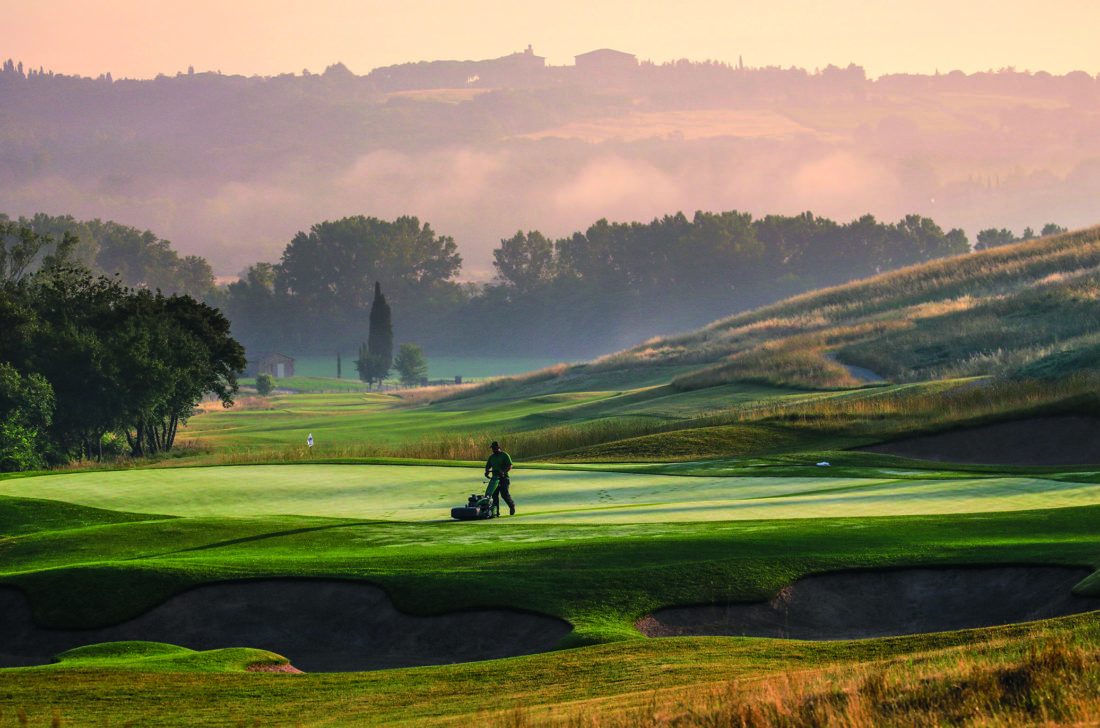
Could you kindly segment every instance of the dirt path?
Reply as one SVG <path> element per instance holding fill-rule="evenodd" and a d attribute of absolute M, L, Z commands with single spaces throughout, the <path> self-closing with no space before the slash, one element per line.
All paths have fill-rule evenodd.
<path fill-rule="evenodd" d="M 824 353 L 825 358 L 844 367 L 853 378 L 860 381 L 872 383 L 877 383 L 886 382 L 885 378 L 876 372 L 866 368 L 857 366 L 844 364 L 838 360 L 835 353 Z"/>

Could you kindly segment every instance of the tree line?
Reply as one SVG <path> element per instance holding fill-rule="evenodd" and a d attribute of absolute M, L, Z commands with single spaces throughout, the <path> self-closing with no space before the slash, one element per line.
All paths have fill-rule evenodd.
<path fill-rule="evenodd" d="M 233 335 L 251 351 L 281 350 L 293 353 L 352 351 L 365 344 L 356 363 L 366 381 L 379 381 L 380 360 L 370 358 L 371 305 L 384 287 L 389 342 L 384 359 L 392 365 L 393 339 L 421 344 L 429 353 L 588 357 L 633 344 L 648 337 L 700 326 L 713 319 L 800 293 L 971 250 L 963 230 L 944 230 L 930 218 L 911 214 L 894 223 L 881 222 L 869 214 L 844 224 L 811 213 L 761 216 L 735 211 L 669 214 L 646 223 L 597 221 L 584 230 L 554 239 L 534 229 L 503 238 L 493 252 L 494 280 L 484 285 L 459 282 L 463 259 L 453 238 L 412 216 L 386 220 L 361 215 L 318 223 L 292 237 L 278 261 L 257 261 L 224 289 L 206 285 L 200 299 L 224 313 L 233 326 Z M 136 244 L 129 269 L 114 268 L 122 283 L 146 289 L 154 282 L 172 282 L 173 261 L 185 261 L 153 233 L 114 224 L 37 216 L 22 226 L 10 220 L 8 226 L 61 232 L 69 257 L 94 261 L 101 270 L 112 264 L 123 240 Z M 1008 231 L 981 231 L 977 248 L 1018 240 Z M 1042 234 L 1062 230 L 1050 222 Z M 167 261 L 162 266 L 137 261 Z"/>
<path fill-rule="evenodd" d="M 245 368 L 244 348 L 229 335 L 229 322 L 218 310 L 191 297 L 126 287 L 117 279 L 98 275 L 66 257 L 78 241 L 69 235 L 60 240 L 8 223 L 0 240 L 0 367 L 0 471 L 28 470 L 78 459 L 128 453 L 135 457 L 171 451 L 179 426 L 187 420 L 203 397 L 211 393 L 228 406 L 237 390 L 237 377 Z M 41 257 L 41 264 L 32 272 L 23 262 Z"/>
<path fill-rule="evenodd" d="M 1047 223 L 1042 228 L 1038 236 L 1031 227 L 1026 227 L 1021 235 L 1017 236 L 1010 230 L 1006 228 L 990 228 L 979 231 L 977 235 L 974 250 L 984 250 L 1034 239 L 1068 232 L 1067 228 L 1053 223 Z"/>
<path fill-rule="evenodd" d="M 389 221 L 360 216 L 319 223 L 291 239 L 279 262 L 258 262 L 221 294 L 220 302 L 249 348 L 324 351 L 366 339 L 372 289 L 380 281 L 393 307 L 393 327 L 400 339 L 418 341 L 437 352 L 581 356 L 602 353 L 652 335 L 701 325 L 716 317 L 798 293 L 969 250 L 969 242 L 961 229 L 945 231 L 930 219 L 912 214 L 895 223 L 883 223 L 868 215 L 844 224 L 810 214 L 753 218 L 748 212 L 672 214 L 646 223 L 597 221 L 585 230 L 554 240 L 536 230 L 518 231 L 493 250 L 494 281 L 483 286 L 458 283 L 462 260 L 454 241 L 411 216 Z"/>

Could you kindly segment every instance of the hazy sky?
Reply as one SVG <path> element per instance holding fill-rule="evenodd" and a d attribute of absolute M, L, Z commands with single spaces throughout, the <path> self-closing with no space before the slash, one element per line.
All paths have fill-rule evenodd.
<path fill-rule="evenodd" d="M 740 55 L 748 66 L 780 65 L 813 68 L 857 62 L 873 76 L 894 72 L 977 71 L 1012 66 L 1019 70 L 1100 73 L 1100 44 L 1095 43 L 1095 30 L 1100 24 L 1100 4 L 1095 0 L 775 0 L 737 3 L 726 0 L 38 0 L 0 0 L 0 16 L 5 30 L 2 56 L 64 74 L 142 78 L 194 69 L 249 75 L 322 70 L 338 60 L 360 75 L 380 66 L 423 60 L 492 58 L 532 46 L 553 65 L 572 65 L 574 55 L 605 47 L 633 53 L 641 60 L 712 59 L 736 63 Z"/>

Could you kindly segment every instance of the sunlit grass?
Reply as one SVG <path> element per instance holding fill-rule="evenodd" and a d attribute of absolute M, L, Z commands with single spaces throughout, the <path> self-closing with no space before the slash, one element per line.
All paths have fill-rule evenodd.
<path fill-rule="evenodd" d="M 544 709 L 516 710 L 500 713 L 493 724 L 496 728 L 533 728 L 540 726 L 623 728 L 818 728 L 826 726 L 869 726 L 902 727 L 932 725 L 982 726 L 1091 725 L 1100 711 L 1100 644 L 1095 624 L 1073 630 L 1046 625 L 1028 629 L 1024 634 L 980 644 L 914 653 L 886 659 L 827 668 L 810 668 L 770 671 L 758 679 L 748 678 L 633 694 L 617 701 L 595 700 L 553 711 Z"/>
<path fill-rule="evenodd" d="M 729 474 L 652 469 L 569 468 L 521 465 L 515 469 L 515 494 L 522 504 L 519 519 L 526 524 L 589 524 L 766 520 L 949 514 L 1100 505 L 1100 489 L 1088 481 L 1028 474 L 951 473 L 918 469 L 904 475 L 887 468 L 825 469 L 803 459 L 801 472 L 774 474 L 767 472 Z M 454 463 L 450 468 L 409 462 L 337 463 L 160 469 L 132 469 L 121 472 L 95 472 L 0 481 L 0 494 L 10 497 L 37 498 L 75 504 L 66 518 L 76 518 L 81 508 L 110 509 L 115 518 L 131 520 L 136 516 L 113 514 L 150 513 L 196 518 L 228 517 L 241 518 L 273 517 L 290 514 L 312 517 L 431 523 L 448 518 L 450 506 L 460 504 L 469 492 L 483 490 L 482 462 Z M 23 516 L 43 512 L 18 501 Z"/>

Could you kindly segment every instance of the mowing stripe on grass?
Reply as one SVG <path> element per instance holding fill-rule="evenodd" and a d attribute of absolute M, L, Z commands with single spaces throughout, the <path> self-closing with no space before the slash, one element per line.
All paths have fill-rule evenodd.
<path fill-rule="evenodd" d="M 637 473 L 528 470 L 518 469 L 512 483 L 522 520 L 585 523 L 620 523 L 672 521 L 713 521 L 850 516 L 923 515 L 1024 510 L 1100 504 L 1100 485 L 1032 477 L 913 479 L 837 477 L 683 477 Z M 0 495 L 41 498 L 106 509 L 183 516 L 253 516 L 292 515 L 424 522 L 449 519 L 450 507 L 464 503 L 467 494 L 484 490 L 480 468 L 321 464 L 317 465 L 271 465 L 75 473 L 61 477 L 33 477 L 0 482 Z"/>

